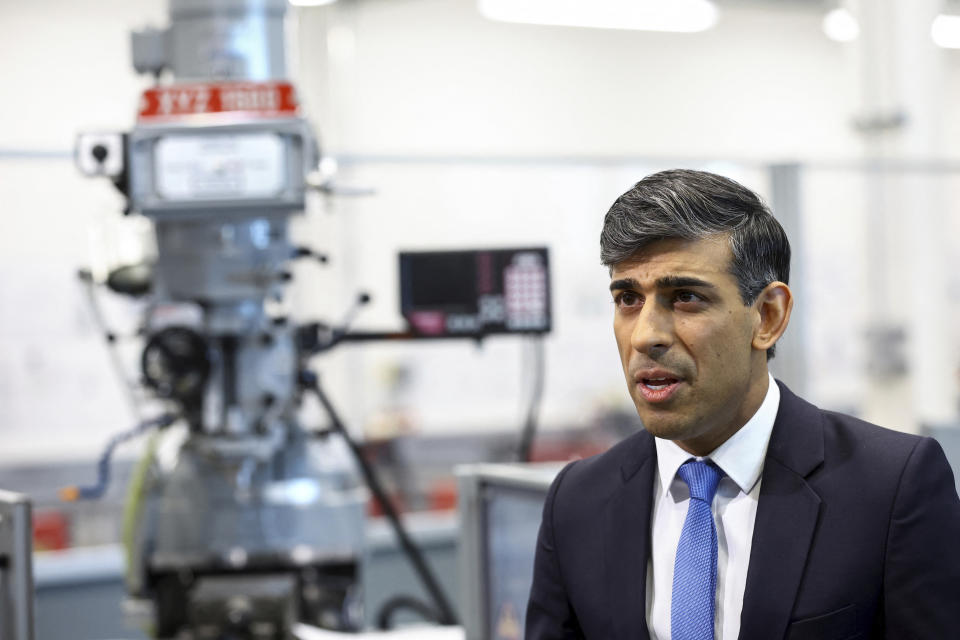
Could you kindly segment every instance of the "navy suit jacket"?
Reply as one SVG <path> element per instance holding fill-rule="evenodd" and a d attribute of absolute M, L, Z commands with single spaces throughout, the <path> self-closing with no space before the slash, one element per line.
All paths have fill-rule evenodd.
<path fill-rule="evenodd" d="M 941 640 L 960 637 L 960 508 L 952 471 L 936 440 L 890 431 L 841 414 L 823 411 L 797 397 L 781 384 L 781 399 L 764 465 L 741 619 L 740 640 L 836 640 L 885 638 Z M 567 465 L 553 482 L 544 507 L 526 622 L 526 640 L 581 638 L 601 640 L 648 640 L 646 621 L 646 585 L 656 453 L 653 436 L 645 431 L 632 435 L 605 453 Z"/>

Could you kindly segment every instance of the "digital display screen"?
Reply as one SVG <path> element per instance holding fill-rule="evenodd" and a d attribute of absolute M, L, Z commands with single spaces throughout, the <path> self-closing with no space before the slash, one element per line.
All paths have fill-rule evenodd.
<path fill-rule="evenodd" d="M 430 278 L 414 278 L 411 283 L 411 298 L 410 302 L 413 307 L 452 308 L 459 310 L 475 310 L 477 298 L 476 285 L 476 257 L 470 252 L 461 253 L 441 253 L 411 254 L 408 266 L 413 272 L 430 274 Z"/>
<path fill-rule="evenodd" d="M 435 252 L 404 252 L 400 254 L 401 312 L 414 332 L 424 335 L 442 336 L 447 335 L 510 333 L 543 333 L 550 330 L 549 254 L 546 248 L 524 248 L 519 249 L 470 250 Z"/>

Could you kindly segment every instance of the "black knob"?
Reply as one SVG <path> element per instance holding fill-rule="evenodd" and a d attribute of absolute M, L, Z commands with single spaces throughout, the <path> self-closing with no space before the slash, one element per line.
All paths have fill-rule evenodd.
<path fill-rule="evenodd" d="M 190 406 L 199 406 L 210 371 L 211 365 L 207 352 L 208 348 L 206 339 L 191 327 L 171 326 L 154 333 L 148 340 L 141 357 L 141 371 L 146 385 L 154 389 L 160 397 L 171 398 Z"/>
<path fill-rule="evenodd" d="M 91 149 L 92 155 L 98 163 L 102 164 L 108 155 L 109 151 L 104 145 L 98 144 Z"/>

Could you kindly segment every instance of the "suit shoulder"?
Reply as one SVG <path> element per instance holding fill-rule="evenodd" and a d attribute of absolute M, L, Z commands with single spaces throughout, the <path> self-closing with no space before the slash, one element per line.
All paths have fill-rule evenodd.
<path fill-rule="evenodd" d="M 896 486 L 902 473 L 915 451 L 937 445 L 932 439 L 883 427 L 849 415 L 822 409 L 795 395 L 781 383 L 781 403 L 768 454 L 803 475 L 820 467 L 820 477 L 858 477 L 863 482 L 876 482 L 880 486 Z"/>
<path fill-rule="evenodd" d="M 781 411 L 792 429 L 798 428 L 805 429 L 818 422 L 822 424 L 827 438 L 835 438 L 860 444 L 875 442 L 894 447 L 911 450 L 923 437 L 880 426 L 850 415 L 834 411 L 823 409 L 796 395 L 782 383 L 779 383 L 781 392 Z"/>
<path fill-rule="evenodd" d="M 852 416 L 832 411 L 822 410 L 825 433 L 825 445 L 829 448 L 854 449 L 881 460 L 896 458 L 904 461 L 921 442 L 932 439 L 880 426 Z"/>
<path fill-rule="evenodd" d="M 594 501 L 606 497 L 621 484 L 624 474 L 628 476 L 637 471 L 648 458 L 655 455 L 653 436 L 645 431 L 640 431 L 621 441 L 603 453 L 570 463 L 561 473 L 555 482 L 558 499 L 563 500 L 576 499 L 580 497 Z"/>
<path fill-rule="evenodd" d="M 938 442 L 930 437 L 907 433 L 884 427 L 845 414 L 829 411 L 823 411 L 824 470 L 830 473 L 854 473 L 863 483 L 878 490 L 885 486 L 895 491 L 902 481 L 907 470 L 916 465 L 918 460 L 932 460 L 931 473 L 935 467 L 938 472 L 949 469 L 949 465 Z"/>

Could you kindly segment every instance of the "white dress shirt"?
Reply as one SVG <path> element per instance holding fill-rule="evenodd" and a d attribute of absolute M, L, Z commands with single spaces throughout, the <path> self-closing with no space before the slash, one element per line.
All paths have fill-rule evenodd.
<path fill-rule="evenodd" d="M 646 614 L 651 640 L 669 640 L 671 636 L 671 607 L 675 557 L 689 502 L 689 487 L 677 474 L 679 467 L 690 458 L 711 460 L 726 474 L 721 478 L 712 506 L 717 531 L 718 545 L 717 589 L 715 605 L 715 640 L 736 640 L 739 634 L 741 613 L 760 487 L 760 479 L 767 448 L 780 401 L 779 388 L 770 375 L 767 394 L 757 412 L 743 427 L 705 458 L 696 458 L 669 440 L 656 438 L 658 472 L 655 479 L 651 525 L 652 550 L 648 564 Z"/>

